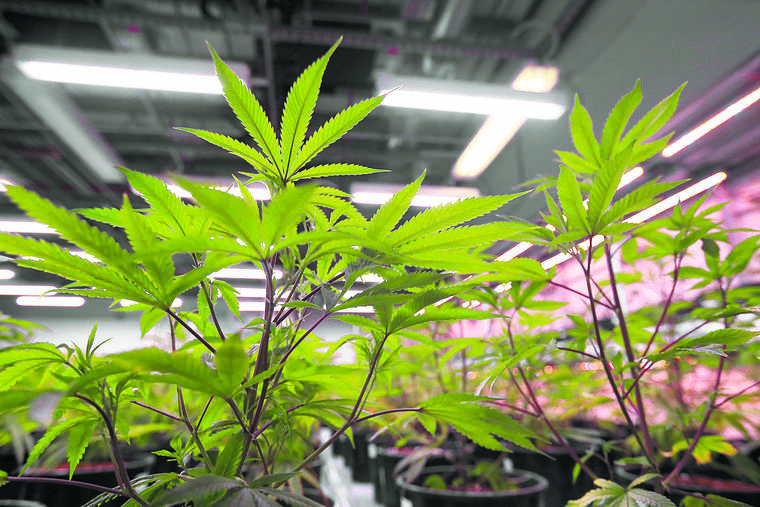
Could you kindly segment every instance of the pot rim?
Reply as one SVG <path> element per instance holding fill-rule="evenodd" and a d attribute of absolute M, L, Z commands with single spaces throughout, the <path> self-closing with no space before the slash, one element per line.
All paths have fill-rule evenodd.
<path fill-rule="evenodd" d="M 492 498 L 513 497 L 542 492 L 549 488 L 549 482 L 545 477 L 530 471 L 518 469 L 514 469 L 509 472 L 504 472 L 505 475 L 516 477 L 526 476 L 532 479 L 537 483 L 532 486 L 522 487 L 516 490 L 510 490 L 483 492 L 477 492 L 438 490 L 416 485 L 406 481 L 404 476 L 400 476 L 396 478 L 396 483 L 402 490 L 407 490 L 411 492 L 432 494 L 452 498 Z M 423 472 L 440 472 L 454 470 L 455 466 L 437 466 L 423 469 Z"/>

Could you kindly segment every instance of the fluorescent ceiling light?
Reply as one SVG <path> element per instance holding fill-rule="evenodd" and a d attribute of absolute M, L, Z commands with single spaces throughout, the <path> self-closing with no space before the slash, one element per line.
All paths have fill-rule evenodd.
<path fill-rule="evenodd" d="M 510 260 L 520 255 L 532 247 L 534 244 L 527 242 L 520 242 L 499 256 L 494 260 L 505 262 Z M 622 175 L 620 182 L 617 188 L 618 190 L 626 186 L 642 176 L 644 172 L 642 167 L 636 166 Z M 554 227 L 547 223 L 546 228 L 553 231 Z M 586 199 L 584 202 L 584 207 L 588 204 Z"/>
<path fill-rule="evenodd" d="M 434 79 L 380 73 L 377 77 L 376 84 L 381 93 L 388 93 L 381 104 L 385 106 L 489 115 L 498 114 L 508 114 L 532 119 L 555 120 L 562 116 L 566 108 L 566 99 L 562 94 L 546 95 L 539 98 L 532 94 L 512 90 L 505 85 Z"/>
<path fill-rule="evenodd" d="M 214 278 L 227 279 L 252 279 L 261 280 L 265 279 L 265 274 L 263 270 L 256 268 L 238 268 L 232 267 L 230 268 L 224 268 L 216 272 L 213 276 Z M 283 274 L 282 270 L 275 269 L 273 273 L 275 278 L 281 278 Z"/>
<path fill-rule="evenodd" d="M 669 145 L 662 152 L 663 157 L 671 157 L 727 121 L 758 101 L 760 98 L 760 88 L 757 88 L 737 101 L 728 106 L 724 109 L 704 122 L 685 134 Z"/>
<path fill-rule="evenodd" d="M 119 305 L 122 307 L 127 307 L 132 306 L 138 304 L 137 302 L 130 300 L 124 299 L 119 301 Z M 183 300 L 179 297 L 174 299 L 171 305 L 172 308 L 179 308 L 183 305 Z"/>
<path fill-rule="evenodd" d="M 237 292 L 239 297 L 254 298 L 266 298 L 266 289 L 262 287 L 255 288 L 249 287 L 233 287 Z"/>
<path fill-rule="evenodd" d="M 45 224 L 34 221 L 26 220 L 0 220 L 0 231 L 4 232 L 17 233 L 44 234 L 58 234 L 58 232 Z"/>
<path fill-rule="evenodd" d="M 137 53 L 116 53 L 105 51 L 69 49 L 29 44 L 19 44 L 13 51 L 13 59 L 23 74 L 30 78 L 45 81 L 98 86 L 221 95 L 223 91 L 220 83 L 216 76 L 212 62 L 208 60 L 177 58 Z M 248 67 L 239 63 L 231 63 L 236 73 L 245 81 L 249 81 L 250 75 Z M 172 69 L 171 73 L 165 69 Z"/>
<path fill-rule="evenodd" d="M 471 180 L 476 178 L 485 171 L 485 170 L 519 130 L 525 122 L 527 118 L 510 114 L 495 114 L 488 117 L 457 160 L 452 171 L 452 176 L 458 180 Z"/>
<path fill-rule="evenodd" d="M 7 269 L 0 269 L 0 280 L 7 280 L 11 279 L 15 277 L 15 272 L 11 270 Z"/>
<path fill-rule="evenodd" d="M 628 223 L 641 223 L 665 211 L 674 207 L 678 204 L 707 190 L 723 182 L 727 177 L 726 172 L 718 172 L 696 183 L 625 220 Z"/>
<path fill-rule="evenodd" d="M 560 69 L 550 65 L 540 65 L 529 63 L 521 70 L 512 83 L 512 89 L 519 91 L 537 93 L 543 93 L 551 91 L 556 85 L 559 79 Z"/>
<path fill-rule="evenodd" d="M 0 192 L 7 192 L 7 187 L 10 186 L 17 185 L 14 182 L 5 178 L 0 178 Z"/>
<path fill-rule="evenodd" d="M 239 301 L 239 312 L 263 312 L 265 309 L 265 302 L 261 301 Z"/>
<path fill-rule="evenodd" d="M 34 296 L 21 296 L 16 299 L 16 303 L 20 306 L 47 307 L 79 307 L 85 304 L 85 300 L 83 297 L 75 296 L 46 296 L 42 297 Z"/>
<path fill-rule="evenodd" d="M 367 273 L 367 274 L 359 276 L 357 280 L 361 283 L 370 284 L 380 283 L 384 281 L 384 278 L 376 274 L 372 273 Z"/>
<path fill-rule="evenodd" d="M 477 188 L 467 187 L 427 186 L 421 186 L 417 194 L 412 200 L 411 205 L 419 207 L 430 207 L 454 202 L 466 198 L 480 196 L 480 192 Z M 354 202 L 359 204 L 382 205 L 388 201 L 404 187 L 400 185 L 384 184 L 362 184 L 356 183 L 351 185 L 351 192 Z"/>
<path fill-rule="evenodd" d="M 47 285 L 4 285 L 0 285 L 0 295 L 3 296 L 43 296 L 42 295 L 58 288 L 58 287 Z"/>
<path fill-rule="evenodd" d="M 269 200 L 271 199 L 271 195 L 268 189 L 262 186 L 252 186 L 247 188 L 255 200 L 262 201 Z M 167 184 L 168 189 L 178 197 L 185 199 L 191 199 L 192 197 L 191 193 L 178 185 L 169 183 L 171 184 Z M 241 191 L 237 188 L 237 185 L 231 185 L 214 185 L 212 188 L 238 196 L 242 195 Z"/>
<path fill-rule="evenodd" d="M 93 255 L 87 252 L 83 251 L 73 250 L 72 252 L 70 249 L 69 253 L 73 255 L 84 259 L 89 261 L 93 263 L 99 263 L 100 261 L 98 258 Z"/>
<path fill-rule="evenodd" d="M 198 74 L 186 74 L 175 72 L 139 70 L 134 69 L 101 67 L 92 65 L 69 64 L 33 60 L 21 62 L 17 64 L 26 77 L 39 80 L 75 84 L 124 88 L 221 95 L 223 91 L 221 84 L 215 76 Z"/>

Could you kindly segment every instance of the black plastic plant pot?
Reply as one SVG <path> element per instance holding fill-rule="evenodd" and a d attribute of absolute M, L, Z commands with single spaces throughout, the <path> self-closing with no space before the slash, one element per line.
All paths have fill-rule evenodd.
<path fill-rule="evenodd" d="M 400 501 L 401 491 L 396 481 L 396 468 L 400 461 L 406 457 L 417 448 L 415 446 L 398 448 L 394 447 L 378 447 L 376 460 L 378 469 L 377 480 L 380 491 L 379 498 L 376 497 L 377 501 L 387 507 L 400 507 Z M 442 455 L 428 457 L 426 464 L 431 467 L 438 466 L 447 466 L 453 464 Z"/>
<path fill-rule="evenodd" d="M 352 478 L 355 482 L 362 483 L 367 483 L 371 482 L 370 478 L 369 469 L 368 440 L 371 432 L 364 430 L 354 431 L 353 437 L 354 447 L 350 448 L 351 452 L 347 463 L 351 469 Z"/>
<path fill-rule="evenodd" d="M 411 502 L 412 507 L 544 507 L 544 496 L 549 484 L 545 478 L 535 473 L 517 469 L 505 474 L 515 480 L 518 485 L 515 490 L 495 491 L 459 491 L 430 489 L 421 485 L 429 475 L 455 475 L 457 471 L 456 467 L 451 466 L 426 468 L 412 483 L 406 481 L 403 476 L 399 476 L 397 482 L 404 498 Z"/>
<path fill-rule="evenodd" d="M 70 485 L 28 482 L 23 484 L 20 493 L 20 499 L 36 501 L 49 506 L 63 505 L 72 506 L 84 505 L 100 493 L 93 490 Z M 113 465 L 109 462 L 97 464 L 81 463 L 71 479 L 107 487 L 118 487 Z M 133 478 L 140 474 L 147 474 L 155 459 L 154 455 L 146 453 L 141 453 L 134 456 L 127 457 L 126 466 L 129 477 Z M 54 469 L 44 469 L 30 468 L 23 474 L 28 477 L 33 476 L 68 479 L 69 475 L 68 466 Z M 118 499 L 103 505 L 121 505 L 125 499 Z M 0 488 L 0 498 L 2 498 L 2 492 L 4 488 Z"/>
<path fill-rule="evenodd" d="M 576 463 L 564 447 L 553 446 L 542 449 L 545 454 L 541 454 L 522 449 L 516 449 L 507 456 L 515 469 L 520 469 L 539 473 L 548 480 L 550 487 L 545 495 L 546 507 L 564 507 L 568 501 L 580 498 L 589 490 L 595 487 L 591 478 L 581 472 L 577 479 L 573 482 L 573 469 Z M 601 477 L 607 478 L 609 473 L 603 461 L 595 456 L 586 461 L 591 469 Z M 579 446 L 573 446 L 577 456 L 584 456 L 587 450 Z"/>

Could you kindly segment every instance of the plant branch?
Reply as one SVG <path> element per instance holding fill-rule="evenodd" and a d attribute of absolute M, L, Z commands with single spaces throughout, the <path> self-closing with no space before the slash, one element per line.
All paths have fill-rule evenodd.
<path fill-rule="evenodd" d="M 728 396 L 719 403 L 715 403 L 715 408 L 719 408 L 725 404 L 755 387 L 760 386 L 760 381 L 758 381 L 737 392 L 733 394 Z"/>
<path fill-rule="evenodd" d="M 598 357 L 594 355 L 580 350 L 564 347 L 557 347 L 558 350 L 562 350 L 565 351 L 579 354 L 589 358 L 593 360 L 598 360 L 599 358 Z"/>
<path fill-rule="evenodd" d="M 196 331 L 189 326 L 189 324 L 182 319 L 174 312 L 170 309 L 165 309 L 166 313 L 173 318 L 185 328 L 189 332 L 211 352 L 216 353 L 215 348 L 210 344 Z"/>
<path fill-rule="evenodd" d="M 121 490 L 90 483 L 74 480 L 46 477 L 38 477 L 30 476 L 18 477 L 8 476 L 3 478 L 3 481 L 23 483 L 36 483 L 59 484 L 67 486 L 73 486 L 126 497 L 133 498 L 126 492 Z"/>
<path fill-rule="evenodd" d="M 127 496 L 134 500 L 141 505 L 148 507 L 149 505 L 134 489 L 130 481 L 129 476 L 125 468 L 125 463 L 119 447 L 118 439 L 114 425 L 109 416 L 98 403 L 86 396 L 79 394 L 74 394 L 73 396 L 93 407 L 100 415 L 106 425 L 109 436 L 109 446 L 113 455 L 113 463 L 117 480 Z"/>
<path fill-rule="evenodd" d="M 147 409 L 171 419 L 178 422 L 184 422 L 180 418 L 169 413 L 146 404 L 141 402 L 132 400 L 131 403 L 136 405 Z"/>
<path fill-rule="evenodd" d="M 631 431 L 641 448 L 645 448 L 644 442 L 636 428 L 624 400 L 621 396 L 607 358 L 599 326 L 599 319 L 597 313 L 594 299 L 589 299 L 596 342 L 600 361 L 614 396 Z M 589 249 L 587 256 L 587 265 L 585 266 L 581 263 L 583 269 L 588 294 L 593 295 L 591 276 L 591 259 L 592 261 L 591 249 Z M 589 237 L 589 245 L 592 239 Z"/>
<path fill-rule="evenodd" d="M 669 294 L 665 301 L 662 311 L 654 330 L 643 352 L 642 356 L 646 355 L 650 349 L 658 333 L 661 326 L 664 322 L 670 305 L 672 302 L 674 294 L 678 281 L 680 269 L 681 259 L 678 255 L 674 255 L 674 265 L 673 280 Z"/>
<path fill-rule="evenodd" d="M 220 338 L 223 342 L 227 339 L 219 323 L 209 289 L 206 285 L 205 281 L 201 281 L 201 287 L 203 291 L 208 304 L 211 316 Z"/>
<path fill-rule="evenodd" d="M 563 284 L 556 282 L 550 280 L 548 283 L 550 284 L 566 290 L 586 299 L 589 299 L 589 296 L 577 290 Z M 604 302 L 597 299 L 596 303 L 609 309 L 612 309 L 612 306 Z"/>
<path fill-rule="evenodd" d="M 316 287 L 311 291 L 298 301 L 308 301 L 321 290 L 323 286 L 332 284 L 345 276 L 345 272 L 341 272 L 333 277 L 324 284 Z M 289 308 L 283 312 L 284 307 L 279 311 L 274 323 L 278 325 L 294 311 L 295 311 L 295 308 Z"/>
<path fill-rule="evenodd" d="M 533 406 L 536 411 L 538 417 L 542 419 L 559 444 L 567 451 L 569 455 L 579 466 L 586 474 L 594 480 L 599 478 L 582 459 L 577 454 L 564 437 L 559 432 L 544 411 L 521 365 L 518 364 L 516 367 L 522 379 L 527 391 L 527 399 Z M 510 319 L 507 325 L 508 338 L 513 352 L 516 352 L 511 326 L 513 319 Z M 516 386 L 518 382 L 512 378 Z M 518 385 L 518 390 L 522 393 Z M 517 308 L 514 309 L 516 314 Z"/>

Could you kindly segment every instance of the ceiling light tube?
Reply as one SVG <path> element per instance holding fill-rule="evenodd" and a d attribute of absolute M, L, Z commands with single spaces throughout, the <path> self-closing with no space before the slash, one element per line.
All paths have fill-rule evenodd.
<path fill-rule="evenodd" d="M 384 106 L 462 113 L 489 115 L 498 114 L 508 114 L 532 119 L 555 120 L 565 113 L 567 100 L 563 94 L 557 93 L 543 95 L 539 97 L 531 93 L 514 91 L 506 85 L 435 79 L 379 73 L 376 79 L 376 85 L 381 94 L 387 94 L 383 101 Z"/>
<path fill-rule="evenodd" d="M 547 65 L 538 65 L 533 63 L 529 63 L 523 67 L 511 84 L 512 90 L 535 93 L 545 93 L 551 91 L 556 85 L 559 79 L 560 71 L 558 67 Z"/>
<path fill-rule="evenodd" d="M 265 309 L 265 301 L 239 301 L 239 312 L 263 312 Z"/>
<path fill-rule="evenodd" d="M 40 296 L 56 289 L 57 287 L 49 285 L 25 285 L 21 284 L 15 285 L 8 285 L 2 284 L 0 287 L 0 296 Z"/>
<path fill-rule="evenodd" d="M 262 287 L 252 288 L 254 287 L 233 287 L 239 297 L 250 298 L 266 298 L 266 289 Z"/>
<path fill-rule="evenodd" d="M 222 86 L 216 76 L 213 64 L 208 60 L 179 58 L 136 53 L 116 53 L 105 51 L 70 49 L 30 44 L 19 44 L 14 49 L 12 56 L 18 68 L 29 78 L 39 80 L 75 84 L 110 87 L 219 95 L 223 93 Z M 250 81 L 250 71 L 246 64 L 230 63 L 236 73 L 246 82 Z M 260 79 L 254 84 L 261 85 Z M 171 73 L 165 69 L 172 69 Z"/>
<path fill-rule="evenodd" d="M 254 200 L 261 201 L 271 200 L 271 194 L 267 188 L 262 186 L 247 187 Z M 191 199 L 193 194 L 178 185 L 169 183 L 167 187 L 170 191 L 178 197 L 184 199 Z M 213 185 L 211 188 L 241 197 L 242 194 L 236 185 Z M 139 195 L 139 193 L 133 189 L 134 192 Z"/>
<path fill-rule="evenodd" d="M 455 202 L 461 199 L 480 196 L 480 192 L 477 188 L 469 187 L 425 186 L 421 186 L 418 192 L 412 200 L 411 205 L 418 207 L 430 207 Z M 353 202 L 358 204 L 381 205 L 388 201 L 404 187 L 400 185 L 382 184 L 363 184 L 357 183 L 351 185 L 351 193 L 353 197 Z"/>
<path fill-rule="evenodd" d="M 56 235 L 60 233 L 43 223 L 29 220 L 0 220 L 0 232 L 18 233 L 39 234 L 52 234 Z"/>
<path fill-rule="evenodd" d="M 678 153 L 710 132 L 755 103 L 760 99 L 760 87 L 751 92 L 725 108 L 718 113 L 688 132 L 666 147 L 662 152 L 663 157 L 670 157 Z"/>
<path fill-rule="evenodd" d="M 7 280 L 12 279 L 15 277 L 15 273 L 13 270 L 7 269 L 0 269 L 0 280 Z"/>
<path fill-rule="evenodd" d="M 481 175 L 519 130 L 526 121 L 524 117 L 507 114 L 496 114 L 488 117 L 461 154 L 453 167 L 452 176 L 458 180 L 472 180 Z"/>
<path fill-rule="evenodd" d="M 34 296 L 22 296 L 17 298 L 16 303 L 20 306 L 43 307 L 79 307 L 85 304 L 85 300 L 83 297 L 75 296 L 46 296 L 42 297 Z"/>

